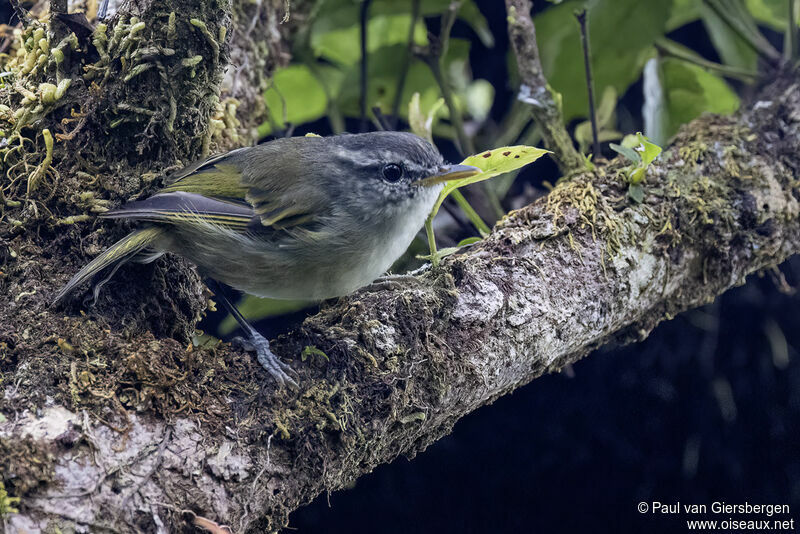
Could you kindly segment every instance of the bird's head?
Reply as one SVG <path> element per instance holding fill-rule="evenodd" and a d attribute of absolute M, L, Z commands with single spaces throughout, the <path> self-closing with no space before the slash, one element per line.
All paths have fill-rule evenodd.
<path fill-rule="evenodd" d="M 338 203 L 348 206 L 350 212 L 364 220 L 420 209 L 426 206 L 429 211 L 445 182 L 472 176 L 480 172 L 476 167 L 446 164 L 438 150 L 427 141 L 411 133 L 395 132 L 372 132 L 361 134 L 343 135 L 327 138 L 325 171 L 328 175 L 328 187 L 338 191 Z"/>

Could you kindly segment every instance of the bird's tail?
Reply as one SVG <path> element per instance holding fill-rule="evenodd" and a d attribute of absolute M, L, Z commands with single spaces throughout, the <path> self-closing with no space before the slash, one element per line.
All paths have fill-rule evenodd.
<path fill-rule="evenodd" d="M 105 268 L 113 265 L 117 267 L 151 245 L 165 231 L 161 227 L 147 227 L 134 231 L 104 251 L 76 274 L 72 278 L 58 293 L 53 300 L 53 305 L 58 303 L 78 286 Z"/>

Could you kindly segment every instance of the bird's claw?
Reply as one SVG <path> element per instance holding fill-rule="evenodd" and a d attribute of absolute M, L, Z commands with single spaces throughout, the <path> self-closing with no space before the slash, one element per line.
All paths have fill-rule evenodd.
<path fill-rule="evenodd" d="M 287 364 L 283 362 L 271 351 L 268 340 L 263 336 L 256 332 L 251 332 L 250 338 L 236 337 L 231 342 L 236 345 L 249 352 L 255 352 L 257 361 L 276 381 L 280 388 L 287 385 L 294 389 L 299 389 L 297 381 L 299 375 Z"/>

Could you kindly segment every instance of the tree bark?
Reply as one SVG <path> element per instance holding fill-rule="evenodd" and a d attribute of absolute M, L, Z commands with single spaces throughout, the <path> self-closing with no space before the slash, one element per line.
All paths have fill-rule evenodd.
<path fill-rule="evenodd" d="M 171 8 L 143 0 L 132 8 L 145 24 L 142 41 L 109 52 L 108 71 L 98 66 L 98 78 L 81 82 L 85 65 L 98 65 L 90 46 L 73 50 L 63 74 L 76 76 L 64 102 L 19 130 L 28 140 L 8 158 L 37 169 L 44 161 L 44 127 L 58 133 L 61 119 L 77 115 L 55 148 L 54 166 L 28 195 L 14 168 L 6 175 L 0 237 L 0 478 L 8 495 L 1 521 L 8 532 L 90 528 L 94 532 L 172 532 L 225 523 L 235 532 L 276 531 L 287 524 L 289 513 L 322 492 L 335 490 L 401 454 L 411 457 L 448 432 L 460 417 L 547 372 L 555 372 L 601 345 L 642 340 L 659 321 L 711 300 L 753 272 L 778 264 L 800 248 L 800 92 L 797 72 L 783 73 L 741 112 L 731 117 L 705 116 L 686 126 L 648 171 L 642 204 L 628 199 L 623 162 L 615 160 L 561 182 L 549 196 L 503 218 L 487 238 L 424 272 L 413 282 L 367 288 L 331 303 L 272 347 L 299 372 L 300 391 L 278 390 L 250 355 L 223 345 L 193 348 L 189 338 L 206 302 L 194 270 L 179 259 L 165 258 L 150 266 L 125 266 L 105 288 L 94 308 L 75 301 L 65 309 L 49 308 L 49 299 L 68 277 L 123 230 L 90 216 L 99 209 L 152 189 L 153 174 L 201 155 L 205 150 L 250 141 L 253 121 L 217 104 L 226 100 L 225 87 L 241 97 L 234 110 L 257 109 L 259 76 L 250 72 L 225 86 L 224 64 L 238 53 L 224 44 L 230 34 L 265 37 L 278 51 L 282 3 L 260 5 L 266 32 L 228 31 L 239 10 L 187 1 Z M 125 54 L 159 63 L 126 80 L 136 66 Z M 0 94 L 13 110 L 25 106 L 21 94 Z M 128 36 L 136 23 L 120 13 L 107 32 L 124 23 Z M 181 37 L 169 42 L 171 9 Z M 135 50 L 153 44 L 173 50 L 138 54 Z"/>

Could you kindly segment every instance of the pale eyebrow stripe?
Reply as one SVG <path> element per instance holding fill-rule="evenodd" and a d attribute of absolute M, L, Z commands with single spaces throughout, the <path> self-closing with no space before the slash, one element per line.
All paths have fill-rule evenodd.
<path fill-rule="evenodd" d="M 427 168 L 426 165 L 410 160 L 403 161 L 398 155 L 386 150 L 380 151 L 378 155 L 378 161 L 370 160 L 365 159 L 359 151 L 349 149 L 340 146 L 336 148 L 335 153 L 339 159 L 360 168 L 369 168 L 381 163 L 397 163 L 403 165 L 407 172 L 415 174 L 423 174 Z"/>

